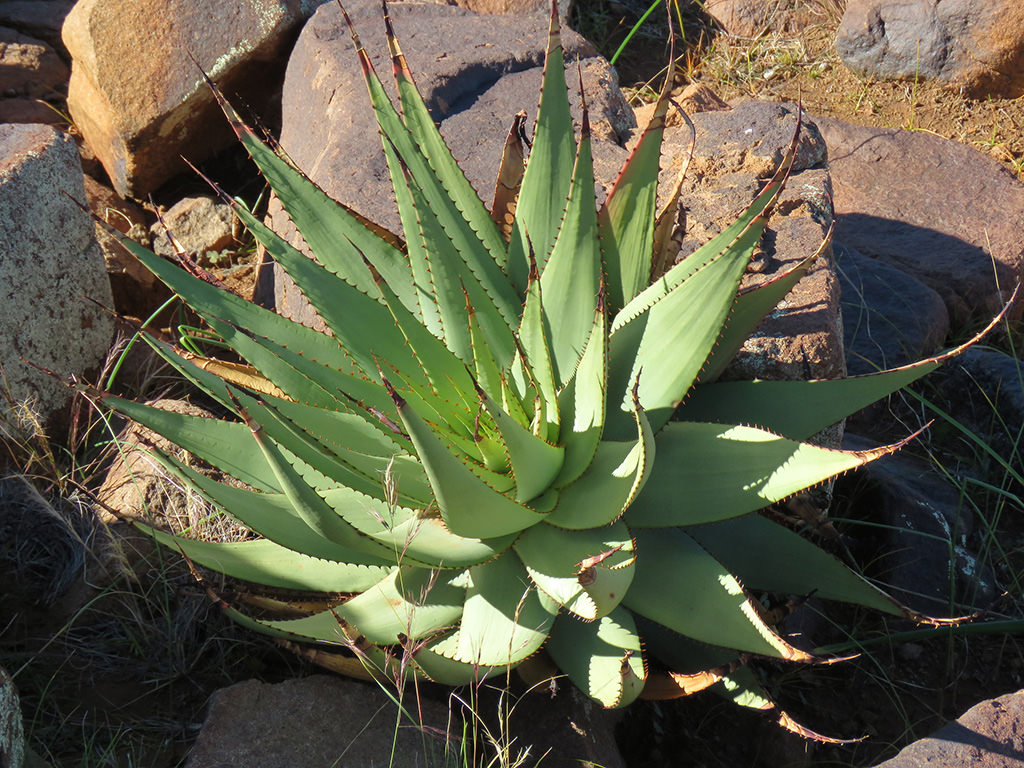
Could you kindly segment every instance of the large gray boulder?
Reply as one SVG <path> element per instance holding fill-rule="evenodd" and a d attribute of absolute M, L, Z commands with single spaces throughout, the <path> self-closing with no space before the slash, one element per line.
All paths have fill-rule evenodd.
<path fill-rule="evenodd" d="M 101 251 L 93 235 L 93 223 L 85 206 L 83 178 L 75 144 L 67 135 L 42 125 L 0 125 L 0 220 L 8 224 L 0 229 L 0 340 L 0 364 L 15 401 L 33 400 L 47 423 L 58 427 L 72 393 L 63 383 L 26 363 L 32 363 L 62 374 L 82 375 L 98 367 L 107 353 L 113 330 L 113 320 L 97 305 L 112 306 L 112 297 Z"/>
<path fill-rule="evenodd" d="M 814 118 L 827 143 L 837 219 L 835 239 L 867 256 L 902 270 L 937 292 L 946 304 L 953 334 L 963 333 L 988 322 L 1000 309 L 1024 273 L 1024 232 L 1018 224 L 1024 217 L 1024 185 L 998 162 L 965 145 L 922 132 L 858 126 L 832 118 Z M 1024 309 L 1020 302 L 1011 310 L 1011 320 L 1018 321 Z"/>
<path fill-rule="evenodd" d="M 936 79 L 961 88 L 969 95 L 980 98 L 989 95 L 1015 97 L 1024 93 L 1024 5 L 1015 0 L 849 0 L 837 36 L 836 47 L 845 64 L 860 76 L 877 79 Z"/>
<path fill-rule="evenodd" d="M 949 334 L 949 314 L 940 295 L 915 277 L 880 260 L 868 257 L 846 243 L 835 243 L 835 249 L 842 296 L 843 330 L 848 374 L 858 375 L 909 364 L 934 354 L 943 347 Z"/>
<path fill-rule="evenodd" d="M 75 123 L 104 166 L 118 194 L 141 197 L 186 168 L 181 155 L 196 163 L 230 145 L 235 140 L 199 70 L 208 73 L 222 90 L 267 115 L 279 91 L 285 58 L 298 26 L 322 0 L 81 0 L 67 17 L 62 38 L 73 58 L 67 105 Z"/>

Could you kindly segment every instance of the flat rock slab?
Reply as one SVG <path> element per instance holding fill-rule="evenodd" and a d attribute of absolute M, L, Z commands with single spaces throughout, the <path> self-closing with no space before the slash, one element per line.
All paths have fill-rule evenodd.
<path fill-rule="evenodd" d="M 936 79 L 961 88 L 970 96 L 981 98 L 990 95 L 1016 97 L 1024 93 L 1024 5 L 1014 0 L 849 0 L 836 38 L 836 49 L 847 66 L 862 77 L 877 79 Z"/>
<path fill-rule="evenodd" d="M 904 749 L 895 757 L 880 764 L 875 768 L 1021 768 L 1024 764 L 1024 690 L 981 702 L 956 720 L 948 724 L 931 736 L 913 743 Z"/>
<path fill-rule="evenodd" d="M 462 703 L 453 698 L 448 702 L 432 693 L 413 701 L 411 688 L 405 706 L 419 720 L 414 723 L 404 716 L 399 719 L 396 704 L 375 685 L 321 675 L 271 685 L 250 680 L 216 692 L 211 701 L 209 713 L 185 768 L 374 768 L 392 765 L 404 768 L 456 768 L 465 765 L 459 751 L 463 746 Z M 615 747 L 608 718 L 594 720 L 594 727 L 577 713 L 576 717 L 552 707 L 549 696 L 535 694 L 518 701 L 512 715 L 512 753 L 531 746 L 529 765 L 538 761 L 553 768 L 624 768 Z M 484 687 L 477 709 L 486 720 L 501 705 Z M 558 740 L 536 738 L 514 727 L 519 720 L 531 722 L 533 728 L 557 735 Z M 466 743 L 468 754 L 478 751 L 484 765 L 492 753 L 481 744 Z M 556 700 L 562 703 L 573 694 L 564 691 Z M 487 723 L 497 735 L 497 723 Z"/>
<path fill-rule="evenodd" d="M 831 118 L 814 118 L 828 146 L 836 216 L 836 240 L 903 271 L 935 290 L 946 303 L 953 335 L 981 327 L 1000 311 L 1018 281 L 1024 276 L 1024 231 L 1019 224 L 1024 218 L 1024 185 L 999 163 L 964 145 L 926 133 L 858 126 Z M 1011 309 L 1011 321 L 1017 322 L 1024 312 L 1024 301 Z"/>
<path fill-rule="evenodd" d="M 23 362 L 27 361 L 64 375 L 85 373 L 97 369 L 107 353 L 113 330 L 113 319 L 89 299 L 109 308 L 113 300 L 102 253 L 94 238 L 94 224 L 87 210 L 80 162 L 74 142 L 69 136 L 42 125 L 0 125 L 0 221 L 18 224 L 0 228 L 0 340 L 0 364 L 15 400 L 34 399 L 44 420 L 59 429 L 72 392 L 60 381 Z"/>

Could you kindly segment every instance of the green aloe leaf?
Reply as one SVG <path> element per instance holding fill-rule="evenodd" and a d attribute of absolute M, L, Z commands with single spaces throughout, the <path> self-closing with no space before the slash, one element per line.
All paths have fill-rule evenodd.
<path fill-rule="evenodd" d="M 560 490 L 557 506 L 548 519 L 551 524 L 566 528 L 579 529 L 604 526 L 619 518 L 631 505 L 646 483 L 655 467 L 656 441 L 644 411 L 635 402 L 634 421 L 637 439 L 631 442 L 601 441 L 591 463 L 578 479 Z"/>
<path fill-rule="evenodd" d="M 141 523 L 135 523 L 138 529 L 169 549 L 180 552 L 197 564 L 239 580 L 281 589 L 344 593 L 349 592 L 361 592 L 374 586 L 394 568 L 390 565 L 360 564 L 354 561 L 337 562 L 321 559 L 278 545 L 267 539 L 237 542 L 212 542 L 191 540 L 169 534 Z"/>
<path fill-rule="evenodd" d="M 650 527 L 695 525 L 739 516 L 765 507 L 798 492 L 895 450 L 899 445 L 861 452 L 831 450 L 791 440 L 757 428 L 685 421 L 669 423 L 657 436 L 658 460 L 646 485 L 626 514 L 627 521 L 633 526 Z"/>
<path fill-rule="evenodd" d="M 542 283 L 535 268 L 531 273 L 519 333 L 519 351 L 512 367 L 512 376 L 521 397 L 525 402 L 532 394 L 535 400 L 536 415 L 533 421 L 533 427 L 536 434 L 544 439 L 553 440 L 557 435 L 560 418 L 557 400 L 556 384 L 547 327 L 543 314 Z"/>
<path fill-rule="evenodd" d="M 751 290 L 741 291 L 729 319 L 701 374 L 701 381 L 714 382 L 725 369 L 748 338 L 764 320 L 766 315 L 778 305 L 802 277 L 806 275 L 826 244 L 823 244 L 819 251 L 785 272 Z"/>
<path fill-rule="evenodd" d="M 639 375 L 639 399 L 656 431 L 665 424 L 698 376 L 716 342 L 734 303 L 736 292 L 753 249 L 753 243 L 741 242 L 699 269 L 687 279 L 611 334 L 609 356 L 609 391 L 610 406 L 607 418 L 606 435 L 614 439 L 626 429 L 629 388 Z"/>
<path fill-rule="evenodd" d="M 405 166 L 398 160 L 416 219 L 405 226 L 408 231 L 417 232 L 423 247 L 415 252 L 425 260 L 434 302 L 440 321 L 443 339 L 450 350 L 465 362 L 472 362 L 472 355 L 468 314 L 470 305 L 476 314 L 483 335 L 491 346 L 492 355 L 504 366 L 512 359 L 514 344 L 509 322 L 503 317 L 469 266 L 472 259 L 469 254 L 460 252 L 450 238 L 419 187 Z M 423 267 L 418 267 L 418 273 L 423 274 Z"/>
<path fill-rule="evenodd" d="M 570 615 L 561 615 L 556 619 L 547 648 L 556 663 L 581 690 L 607 708 L 626 706 L 640 695 L 646 677 L 640 639 L 633 617 L 624 608 L 616 610 L 594 622 L 584 622 Z"/>
<path fill-rule="evenodd" d="M 278 545 L 323 560 L 381 566 L 390 564 L 387 550 L 368 538 L 363 542 L 354 528 L 344 543 L 332 540 L 310 525 L 296 509 L 291 500 L 282 493 L 260 493 L 213 480 L 171 457 L 157 454 L 161 463 L 169 470 L 188 483 L 207 500 L 262 536 Z"/>
<path fill-rule="evenodd" d="M 454 646 L 456 660 L 484 667 L 503 667 L 514 666 L 537 651 L 546 640 L 554 617 L 543 608 L 526 570 L 514 553 L 507 552 L 497 559 L 470 569 L 471 585 L 468 590 L 464 610 Z"/>
<path fill-rule="evenodd" d="M 483 406 L 494 421 L 504 447 L 507 452 L 510 465 L 516 484 L 516 501 L 525 503 L 539 496 L 547 490 L 562 468 L 565 450 L 563 446 L 550 443 L 538 437 L 508 414 L 480 389 L 478 393 Z"/>
<path fill-rule="evenodd" d="M 539 271 L 543 270 L 561 225 L 572 178 L 575 141 L 564 70 L 564 60 L 557 7 L 552 8 L 540 103 L 533 143 L 527 163 L 516 209 L 515 224 L 510 241 L 508 270 L 511 280 L 521 295 L 525 295 L 531 270 L 531 261 L 536 260 Z"/>
<path fill-rule="evenodd" d="M 263 491 L 281 491 L 273 480 L 267 463 L 257 445 L 251 438 L 248 428 L 242 423 L 172 412 L 104 393 L 100 398 L 104 404 L 170 440 L 190 453 L 244 483 Z"/>
<path fill-rule="evenodd" d="M 633 583 L 623 603 L 630 610 L 700 642 L 777 658 L 807 662 L 813 657 L 790 646 L 767 626 L 735 577 L 720 563 L 678 529 L 636 531 L 637 563 Z M 670 601 L 661 597 L 666 585 L 685 585 L 685 589 L 675 590 Z"/>
<path fill-rule="evenodd" d="M 608 283 L 608 301 L 612 312 L 616 312 L 634 298 L 651 281 L 657 201 L 657 192 L 661 145 L 669 103 L 667 89 L 662 94 L 646 127 L 606 199 L 599 216 L 602 247 L 606 263 Z"/>
<path fill-rule="evenodd" d="M 471 196 L 453 199 L 418 144 L 417 137 L 423 138 L 424 134 L 412 135 L 389 99 L 372 67 L 370 60 L 353 29 L 353 40 L 362 66 L 372 105 L 385 141 L 391 143 L 417 185 L 423 192 L 424 198 L 451 240 L 454 248 L 466 258 L 473 259 L 467 264 L 510 327 L 514 323 L 520 305 L 518 295 L 492 254 L 487 251 L 488 245 L 503 245 L 494 225 L 475 192 L 471 191 Z M 486 222 L 475 222 L 476 230 L 466 216 L 466 212 L 477 208 L 485 214 Z M 462 187 L 461 183 L 448 179 L 454 187 Z M 431 159 L 440 163 L 438 154 Z M 479 232 L 486 233 L 483 241 Z M 417 130 L 425 126 L 418 124 Z"/>
<path fill-rule="evenodd" d="M 418 90 L 397 39 L 385 3 L 384 12 L 387 41 L 392 57 L 393 69 L 402 110 L 403 121 L 449 195 L 472 229 L 478 235 L 490 261 L 472 254 L 468 263 L 472 268 L 493 273 L 493 264 L 503 267 L 506 255 L 505 244 L 490 214 L 458 165 L 443 139 Z"/>
<path fill-rule="evenodd" d="M 571 531 L 541 523 L 527 530 L 516 540 L 514 548 L 537 587 L 559 604 L 584 620 L 592 620 L 605 615 L 618 606 L 632 581 L 635 556 L 633 541 L 628 528 L 620 521 L 611 526 Z"/>
<path fill-rule="evenodd" d="M 599 295 L 590 335 L 582 357 L 574 375 L 558 395 L 559 412 L 565 416 L 560 428 L 559 442 L 565 447 L 565 457 L 561 471 L 553 484 L 555 488 L 560 488 L 578 479 L 590 465 L 597 451 L 604 429 L 606 397 L 608 337 L 607 332 L 607 319 L 602 291 Z"/>
<path fill-rule="evenodd" d="M 480 480 L 470 469 L 454 456 L 420 416 L 395 393 L 398 411 L 427 472 L 441 516 L 450 530 L 460 536 L 485 539 L 498 537 L 520 531 L 542 520 L 545 515 L 514 501 Z M 490 510 L 488 515 L 478 514 L 481 509 Z"/>
<path fill-rule="evenodd" d="M 573 376 L 591 332 L 601 284 L 602 265 L 597 223 L 589 117 L 584 103 L 581 136 L 564 219 L 548 261 L 541 275 L 541 294 L 548 337 L 551 341 L 551 357 L 556 385 L 560 388 Z"/>
<path fill-rule="evenodd" d="M 834 557 L 795 533 L 757 514 L 753 514 L 717 523 L 690 527 L 685 532 L 724 565 L 750 588 L 787 594 L 809 595 L 866 606 L 890 614 L 899 615 L 905 612 L 894 600 L 856 574 Z"/>

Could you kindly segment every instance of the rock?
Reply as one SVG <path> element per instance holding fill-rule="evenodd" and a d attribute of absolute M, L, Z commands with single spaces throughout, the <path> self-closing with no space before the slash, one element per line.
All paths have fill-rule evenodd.
<path fill-rule="evenodd" d="M 113 301 L 101 251 L 94 238 L 93 222 L 86 210 L 82 176 L 77 150 L 71 138 L 47 126 L 0 125 L 0 220 L 19 224 L 0 229 L 0 339 L 0 362 L 15 401 L 33 399 L 45 423 L 54 431 L 61 428 L 72 392 L 64 383 L 22 362 L 27 361 L 64 375 L 86 376 L 100 365 L 108 351 L 114 321 L 92 302 L 109 307 Z"/>
<path fill-rule="evenodd" d="M 946 306 L 939 294 L 912 276 L 881 261 L 866 257 L 853 247 L 838 242 L 834 244 L 841 287 L 844 339 L 847 369 L 849 375 L 858 375 L 912 363 L 938 352 L 949 334 L 949 318 Z"/>
<path fill-rule="evenodd" d="M 184 198 L 163 213 L 163 222 L 158 222 L 151 227 L 155 253 L 164 256 L 174 256 L 176 252 L 167 234 L 168 229 L 188 254 L 198 256 L 201 263 L 206 263 L 204 258 L 208 253 L 220 251 L 234 244 L 233 223 L 235 218 L 230 206 L 211 196 L 199 195 Z"/>
<path fill-rule="evenodd" d="M 906 747 L 895 757 L 880 764 L 875 768 L 960 768 L 967 766 L 974 768 L 1017 768 L 1024 763 L 1024 689 L 1016 692 L 981 702 L 970 709 L 955 721 L 949 723 L 931 736 L 913 743 Z"/>
<path fill-rule="evenodd" d="M 517 17 L 485 16 L 454 7 L 410 3 L 391 6 L 397 33 L 419 87 L 463 169 L 484 198 L 490 201 L 502 147 L 513 115 L 521 109 L 536 114 L 548 20 L 541 14 Z M 289 63 L 284 92 L 281 143 L 293 161 L 331 195 L 393 231 L 401 230 L 386 166 L 363 80 L 337 5 L 323 5 L 304 28 Z M 596 164 L 606 169 L 618 166 L 625 155 L 618 143 L 636 123 L 617 86 L 615 74 L 579 35 L 565 29 L 563 40 L 575 80 L 575 59 L 580 55 L 594 135 Z M 346 5 L 378 72 L 390 72 L 378 5 L 371 0 Z M 319 321 L 283 274 L 274 270 L 273 287 L 278 310 L 291 317 L 319 326 Z M 293 228 L 276 200 L 270 201 L 270 224 L 287 238 L 295 238 Z M 438 40 L 444 40 L 444 54 L 438 55 Z M 578 111 L 579 95 L 572 96 Z"/>
<path fill-rule="evenodd" d="M 911 457 L 901 454 L 877 461 L 837 480 L 837 495 L 850 499 L 869 521 L 879 524 L 871 548 L 875 551 L 859 559 L 871 563 L 871 575 L 882 583 L 889 594 L 924 615 L 947 615 L 951 599 L 966 613 L 988 606 L 997 594 L 994 575 L 990 566 L 976 555 L 984 543 L 978 543 L 972 514 L 959 489 L 934 471 L 932 467 Z M 877 446 L 877 442 L 847 433 L 842 448 L 852 450 L 865 450 Z"/>
<path fill-rule="evenodd" d="M 816 11 L 813 4 L 795 0 L 705 0 L 703 4 L 705 12 L 718 22 L 727 33 L 734 36 L 755 38 L 767 32 L 785 34 L 795 34 L 809 25 L 818 22 L 820 10 Z"/>
<path fill-rule="evenodd" d="M 856 126 L 831 118 L 814 118 L 827 144 L 837 220 L 835 240 L 903 271 L 935 290 L 945 300 L 954 336 L 985 324 L 1000 310 L 1016 283 L 1024 276 L 1024 232 L 1017 224 L 1024 216 L 1024 185 L 998 162 L 962 144 L 922 132 Z M 1021 319 L 1024 303 L 1019 302 L 1010 312 L 1011 323 Z"/>
<path fill-rule="evenodd" d="M 683 242 L 683 256 L 693 252 L 738 217 L 779 165 L 791 143 L 796 123 L 796 106 L 749 100 L 728 111 L 698 113 L 691 116 L 697 131 L 696 147 L 683 193 L 687 209 L 687 232 Z M 834 378 L 845 374 L 839 313 L 839 292 L 829 249 L 744 346 L 724 378 L 771 378 L 775 379 Z M 761 272 L 747 274 L 745 286 L 763 281 L 815 253 L 824 241 L 832 217 L 828 175 L 824 167 L 825 145 L 815 125 L 804 122 L 792 177 L 772 213 L 763 246 L 768 258 Z M 669 128 L 666 133 L 661 183 L 664 196 L 687 152 L 690 132 L 684 128 Z"/>
<path fill-rule="evenodd" d="M 1014 0 L 992 0 L 982 3 L 962 0 L 849 0 L 836 38 L 836 48 L 845 64 L 860 76 L 877 79 L 935 79 L 958 87 L 971 97 L 1001 96 L 1014 98 L 1024 93 L 1024 6 Z"/>
<path fill-rule="evenodd" d="M 23 768 L 25 759 L 24 733 L 18 693 L 13 681 L 5 670 L 0 666 L 0 764 L 7 768 Z"/>
<path fill-rule="evenodd" d="M 374 685 L 326 676 L 314 676 L 271 685 L 249 680 L 222 690 L 213 695 L 208 715 L 185 768 L 282 768 L 295 765 L 314 768 L 342 765 L 352 768 L 393 765 L 405 768 L 462 764 L 459 752 L 462 737 L 481 724 L 472 719 L 483 716 L 494 734 L 500 733 L 490 716 L 501 704 L 483 685 L 480 689 L 481 701 L 465 697 L 476 704 L 466 732 L 462 727 L 462 706 L 455 698 L 447 699 L 437 689 L 421 690 L 416 701 L 406 700 L 406 708 L 423 721 L 411 722 L 404 716 L 400 717 L 391 699 Z M 531 746 L 529 765 L 543 758 L 542 765 L 557 768 L 582 765 L 621 768 L 624 764 L 614 748 L 607 725 L 598 733 L 588 733 L 589 725 L 578 708 L 554 710 L 549 696 L 529 693 L 530 699 L 519 701 L 511 719 L 513 733 L 503 738 L 512 739 L 511 753 Z M 543 729 L 556 725 L 560 741 L 541 741 L 530 738 L 514 724 L 523 717 Z M 477 743 L 466 742 L 468 752 L 492 750 L 481 734 Z M 321 721 L 323 712 L 331 712 L 330 727 L 309 727 Z M 576 697 L 568 691 L 560 691 L 554 702 Z M 608 723 L 603 709 L 594 723 Z M 605 747 L 605 751 L 597 752 L 592 743 Z"/>
<path fill-rule="evenodd" d="M 994 349 L 974 347 L 948 363 L 930 377 L 954 418 L 980 438 L 1006 460 L 1013 462 L 1019 450 L 1019 436 L 1024 433 L 1024 386 L 1021 379 L 1024 362 Z M 998 486 L 1006 482 L 1006 471 L 986 456 L 979 456 L 979 463 L 988 473 L 988 480 Z M 1019 485 L 1014 492 L 1024 491 Z"/>
<path fill-rule="evenodd" d="M 508 14 L 512 15 L 541 14 L 546 14 L 550 12 L 551 5 L 549 0 L 455 0 L 454 4 L 471 11 L 482 14 Z M 559 13 L 563 20 L 567 19 L 570 7 L 570 0 L 559 0 Z"/>
<path fill-rule="evenodd" d="M 61 95 L 65 88 L 69 75 L 68 68 L 51 47 L 43 42 L 6 27 L 0 27 L 0 94 L 3 98 L 24 97 L 39 99 Z"/>
<path fill-rule="evenodd" d="M 717 111 L 726 111 L 733 108 L 716 94 L 713 90 L 703 83 L 691 83 L 673 96 L 675 104 L 679 106 L 688 116 L 698 112 Z M 648 104 L 643 104 L 635 109 L 636 120 L 639 126 L 645 126 L 654 112 L 657 104 L 653 102 Z M 667 128 L 680 127 L 685 127 L 686 123 L 678 110 L 673 108 L 669 110 L 665 120 Z M 683 138 L 679 138 L 678 142 L 685 143 Z"/>
<path fill-rule="evenodd" d="M 14 97 L 16 98 L 0 98 L 0 123 L 28 123 L 45 124 L 57 126 L 66 125 L 66 120 L 40 100 Z"/>
<path fill-rule="evenodd" d="M 66 17 L 76 0 L 4 0 L 0 5 L 0 25 L 13 28 L 44 41 L 64 56 L 66 52 L 61 37 L 61 31 Z"/>
<path fill-rule="evenodd" d="M 96 238 L 102 249 L 113 296 L 113 306 L 119 313 L 139 318 L 148 317 L 170 293 L 123 245 L 100 224 L 95 223 Z M 85 190 L 90 209 L 100 219 L 123 234 L 145 245 L 149 245 L 149 235 L 146 225 L 146 218 L 142 209 L 118 196 L 114 191 L 89 176 L 85 176 Z"/>
<path fill-rule="evenodd" d="M 702 83 L 690 83 L 676 96 L 676 101 L 684 111 L 690 114 L 697 112 L 724 111 L 731 108 L 729 104 L 720 97 L 709 87 Z M 683 124 L 683 122 L 676 111 L 671 110 L 667 119 L 667 125 Z"/>
<path fill-rule="evenodd" d="M 298 24 L 309 14 L 319 0 L 171 0 L 81 0 L 69 14 L 62 35 L 73 60 L 67 105 L 79 129 L 102 161 L 117 192 L 123 196 L 143 196 L 185 168 L 181 154 L 197 163 L 236 141 L 199 71 L 200 66 L 226 92 L 270 119 L 283 69 L 283 58 Z"/>

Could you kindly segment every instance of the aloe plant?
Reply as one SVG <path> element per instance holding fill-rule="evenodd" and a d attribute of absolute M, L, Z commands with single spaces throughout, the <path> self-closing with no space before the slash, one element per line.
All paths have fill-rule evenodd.
<path fill-rule="evenodd" d="M 107 406 L 151 428 L 240 482 L 217 483 L 167 454 L 159 458 L 176 475 L 260 537 L 236 543 L 194 541 L 146 528 L 155 539 L 208 569 L 273 590 L 301 590 L 337 595 L 326 607 L 283 619 L 257 618 L 227 605 L 232 617 L 261 631 L 331 651 L 353 651 L 374 670 L 459 685 L 509 670 L 543 652 L 587 695 L 610 708 L 642 696 L 680 696 L 711 686 L 745 707 L 775 707 L 744 662 L 757 657 L 804 662 L 822 661 L 788 643 L 767 623 L 751 591 L 820 596 L 902 616 L 910 613 L 830 555 L 757 511 L 897 448 L 850 453 L 814 446 L 807 438 L 937 367 L 941 357 L 871 376 L 831 381 L 714 383 L 735 350 L 809 267 L 815 256 L 755 289 L 741 290 L 741 279 L 793 162 L 796 139 L 783 165 L 735 223 L 672 267 L 681 178 L 663 209 L 657 208 L 658 158 L 669 100 L 666 92 L 602 206 L 596 206 L 586 105 L 577 141 L 568 100 L 557 13 L 553 11 L 539 113 L 528 161 L 516 127 L 510 132 L 490 212 L 460 171 L 423 103 L 385 12 L 400 105 L 392 105 L 353 29 L 352 36 L 375 111 L 404 229 L 404 240 L 327 197 L 274 147 L 264 145 L 225 102 L 226 114 L 315 256 L 304 256 L 237 203 L 236 213 L 304 293 L 331 331 L 323 334 L 267 311 L 128 242 L 142 263 L 188 303 L 207 325 L 200 337 L 237 353 L 246 363 L 229 363 L 151 342 L 187 378 L 234 415 L 224 421 L 170 413 L 103 392 Z M 781 724 L 810 736 L 784 713 L 775 711 Z"/>

